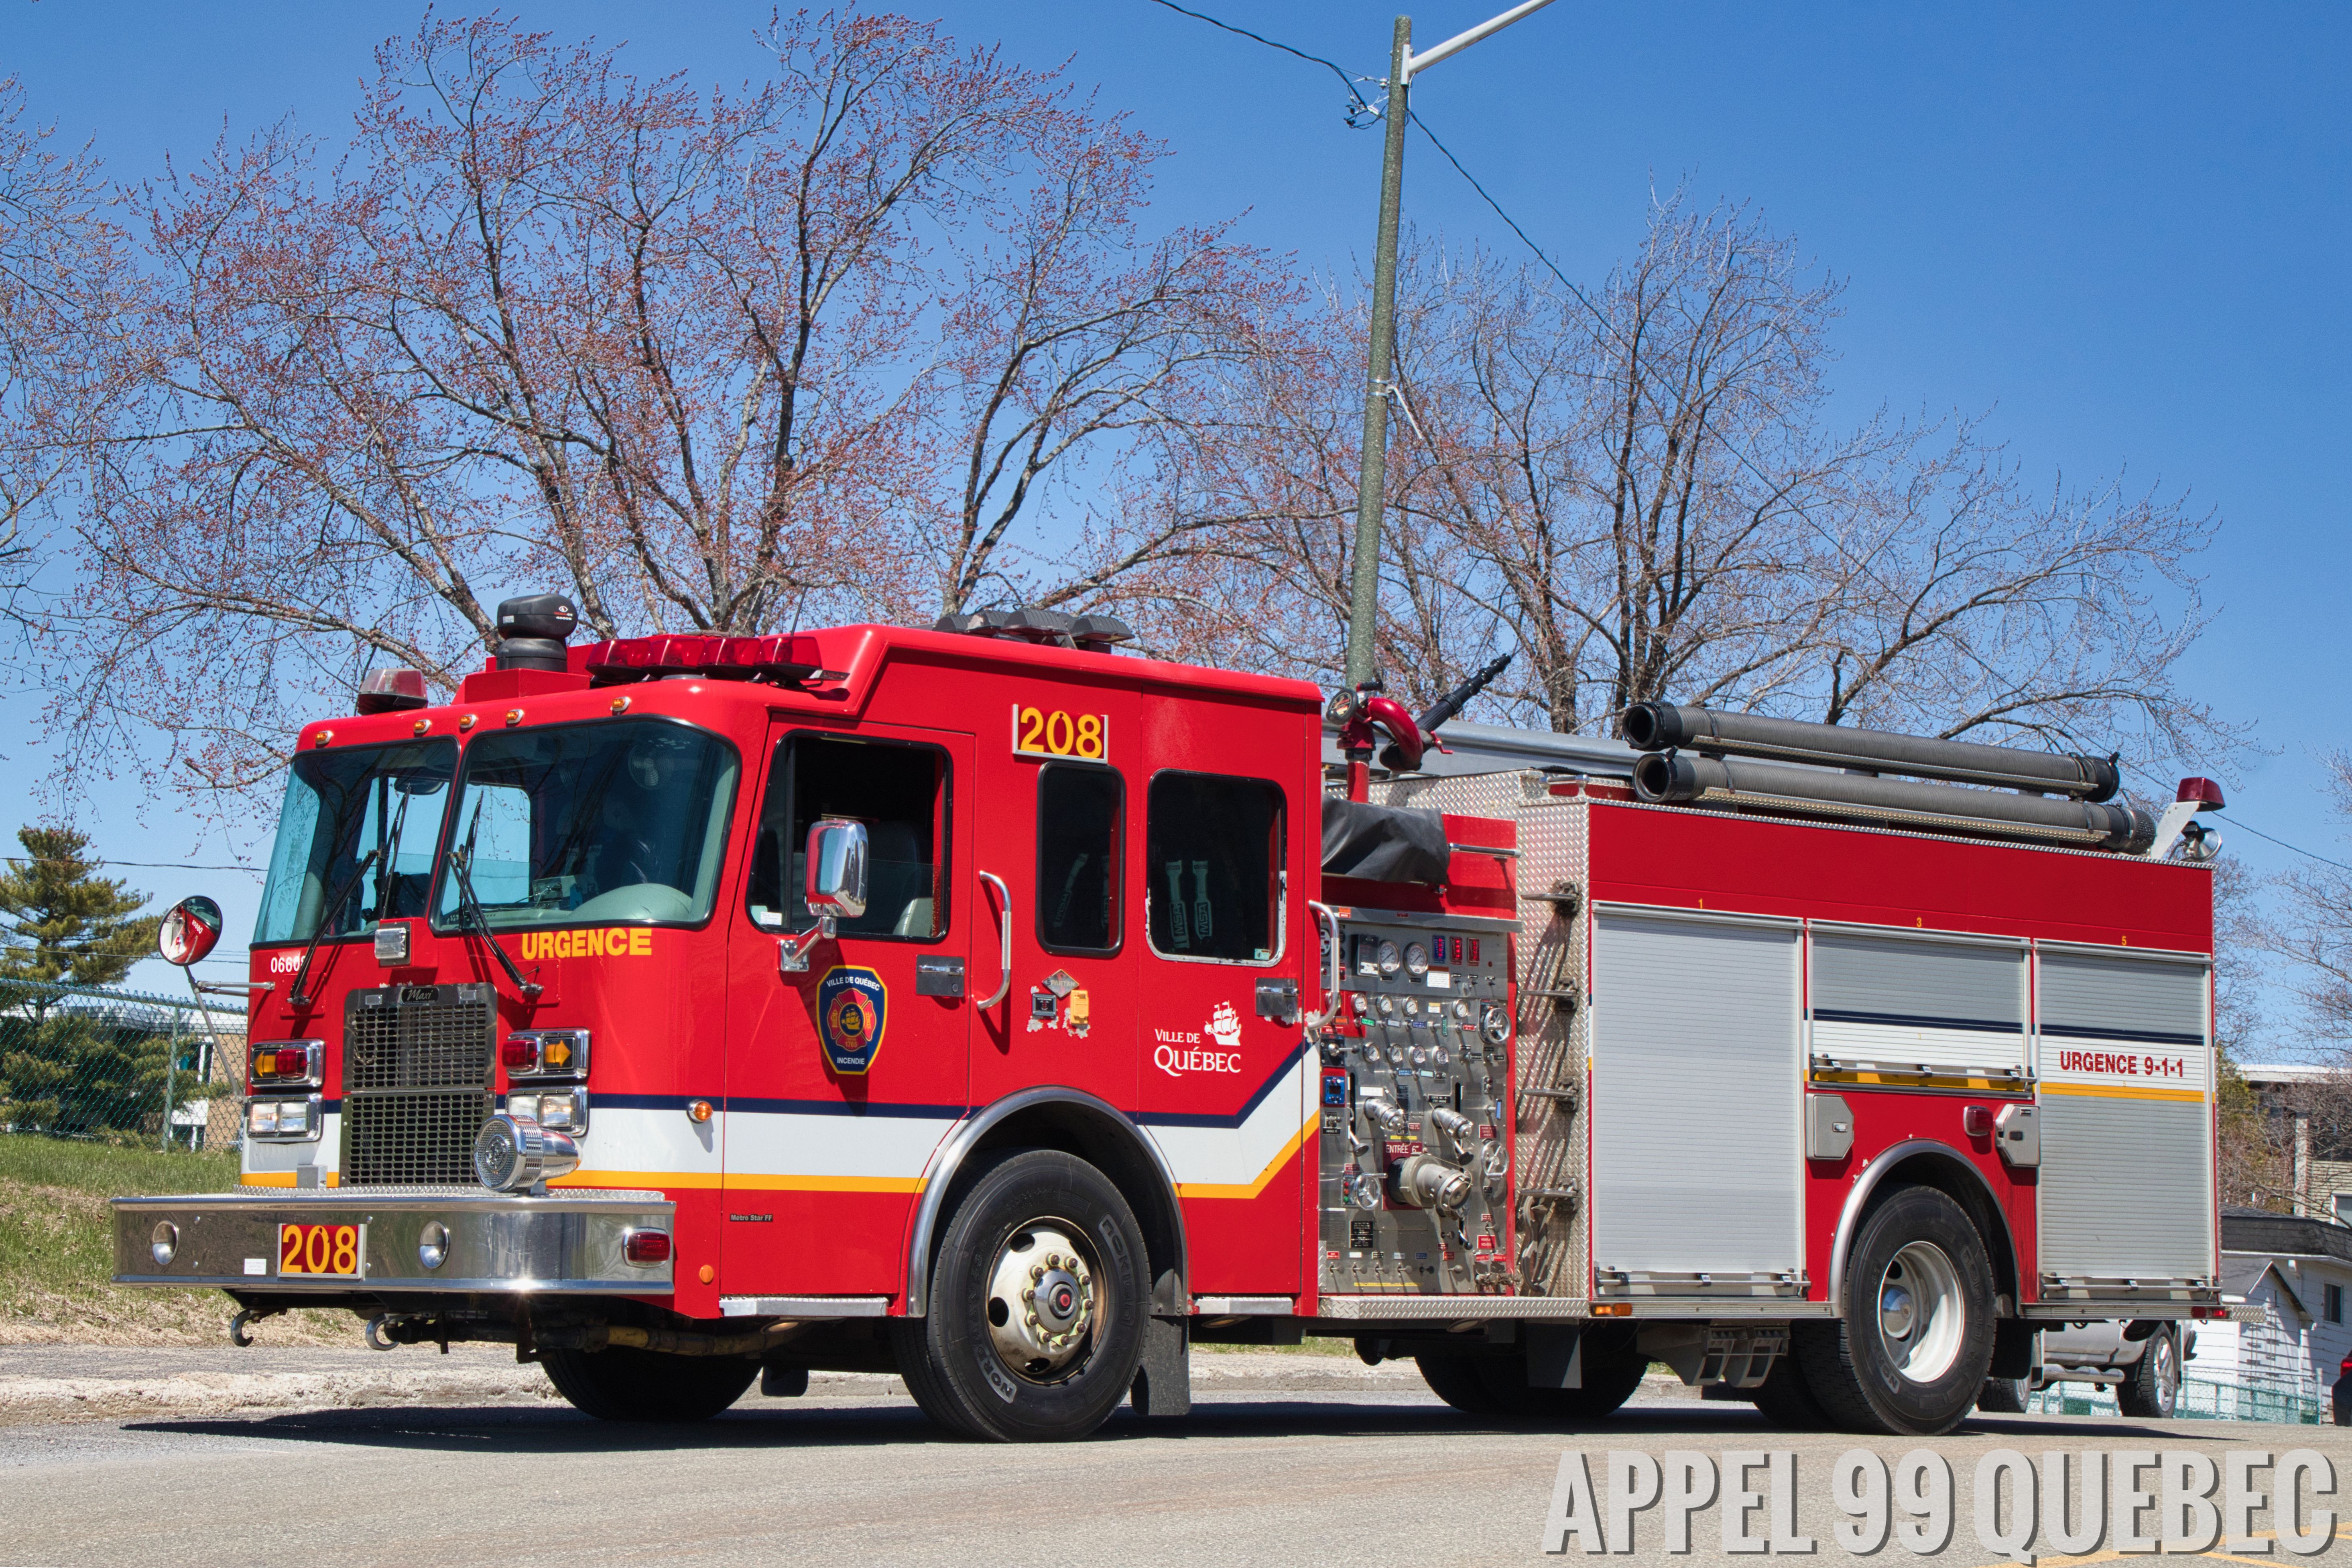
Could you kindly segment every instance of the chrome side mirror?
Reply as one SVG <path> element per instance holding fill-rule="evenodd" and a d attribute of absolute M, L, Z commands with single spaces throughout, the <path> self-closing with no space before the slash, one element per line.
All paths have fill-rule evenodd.
<path fill-rule="evenodd" d="M 859 918 L 867 909 L 867 836 L 865 825 L 846 818 L 825 817 L 812 826 L 806 841 L 804 900 L 817 920 L 808 931 L 781 940 L 778 966 L 782 973 L 804 973 L 808 967 L 808 954 L 818 941 L 835 936 L 838 920 Z"/>
<path fill-rule="evenodd" d="M 842 818 L 823 818 L 812 826 L 807 839 L 805 902 L 817 916 L 855 919 L 866 912 L 868 836 L 864 824 Z"/>

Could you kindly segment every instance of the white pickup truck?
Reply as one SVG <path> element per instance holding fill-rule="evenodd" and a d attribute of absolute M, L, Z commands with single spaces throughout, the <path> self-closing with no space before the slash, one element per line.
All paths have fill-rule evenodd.
<path fill-rule="evenodd" d="M 2141 1418 L 2169 1418 L 2176 1411 L 2184 1363 L 2195 1356 L 2196 1331 L 2193 1326 L 2153 1319 L 2126 1321 L 2098 1321 L 2044 1331 L 2038 1338 L 2033 1373 L 2026 1377 L 1987 1379 L 1976 1406 L 1986 1413 L 2021 1413 L 2028 1394 L 2064 1381 L 2115 1387 L 2120 1414 Z"/>

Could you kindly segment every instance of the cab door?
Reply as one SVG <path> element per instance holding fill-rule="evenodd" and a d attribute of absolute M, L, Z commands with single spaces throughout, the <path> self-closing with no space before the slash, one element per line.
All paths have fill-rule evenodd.
<path fill-rule="evenodd" d="M 1131 800 L 1128 769 L 1132 694 L 1085 687 L 1052 687 L 1013 703 L 1000 752 L 979 762 L 982 788 L 971 866 L 973 992 L 982 1002 L 1001 989 L 1003 995 L 976 1014 L 971 1097 L 980 1107 L 1024 1088 L 1053 1085 L 1080 1089 L 1128 1112 L 1136 1106 L 1138 1014 L 1132 910 L 1136 898 L 1128 875 Z M 977 743 L 987 752 L 992 739 L 984 730 Z"/>
<path fill-rule="evenodd" d="M 772 725 L 751 842 L 743 906 L 731 911 L 723 1128 L 723 1291 L 730 1296 L 894 1294 L 901 1288 L 906 1226 L 927 1160 L 968 1103 L 969 1005 L 965 973 L 978 910 L 967 902 L 971 737 L 910 727 L 861 725 L 854 734 L 782 722 Z M 803 900 L 808 828 L 824 817 L 845 817 L 866 826 L 868 847 L 866 910 L 808 950 L 805 970 L 780 969 L 782 939 L 815 924 Z"/>

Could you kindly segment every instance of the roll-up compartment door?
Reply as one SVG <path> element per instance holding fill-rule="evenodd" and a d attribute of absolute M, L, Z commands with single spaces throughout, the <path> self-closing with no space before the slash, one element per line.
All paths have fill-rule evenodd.
<path fill-rule="evenodd" d="M 1812 930 L 1810 987 L 1811 1050 L 1817 1071 L 2014 1083 L 2021 1092 L 2027 1075 L 2027 967 L 2024 943 L 1976 941 L 1816 925 Z"/>
<path fill-rule="evenodd" d="M 2143 956 L 2044 946 L 2038 954 L 2037 1051 L 2041 1093 L 2040 1268 L 2042 1275 L 2091 1281 L 2199 1279 L 2215 1273 L 2209 963 L 2201 957 Z"/>
<path fill-rule="evenodd" d="M 1591 1224 L 1593 1264 L 1604 1276 L 1792 1274 L 1803 1268 L 1799 931 L 1796 925 L 1604 907 L 1596 911 L 1592 963 Z"/>

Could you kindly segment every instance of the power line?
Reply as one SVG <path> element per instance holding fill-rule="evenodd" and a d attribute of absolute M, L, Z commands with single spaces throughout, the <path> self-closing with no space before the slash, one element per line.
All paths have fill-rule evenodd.
<path fill-rule="evenodd" d="M 139 868 L 193 869 L 225 871 L 241 871 L 255 875 L 266 875 L 264 868 L 249 866 L 198 864 L 194 863 L 152 863 L 107 859 L 77 859 L 70 858 L 37 858 L 7 856 L 0 858 L 10 863 L 97 866 L 115 866 Z"/>
<path fill-rule="evenodd" d="M 2241 828 L 2277 846 L 2311 859 L 2341 870 L 2352 872 L 2352 866 L 2319 855 L 2255 828 L 2241 817 L 2231 816 L 2225 819 L 2231 826 Z"/>
<path fill-rule="evenodd" d="M 1356 88 L 1355 79 L 1336 63 L 1197 11 L 1191 10 L 1170 0 L 1152 0 L 1156 4 L 1172 11 L 1329 69 L 1339 79 L 1359 109 L 1374 113 L 1372 107 Z"/>

